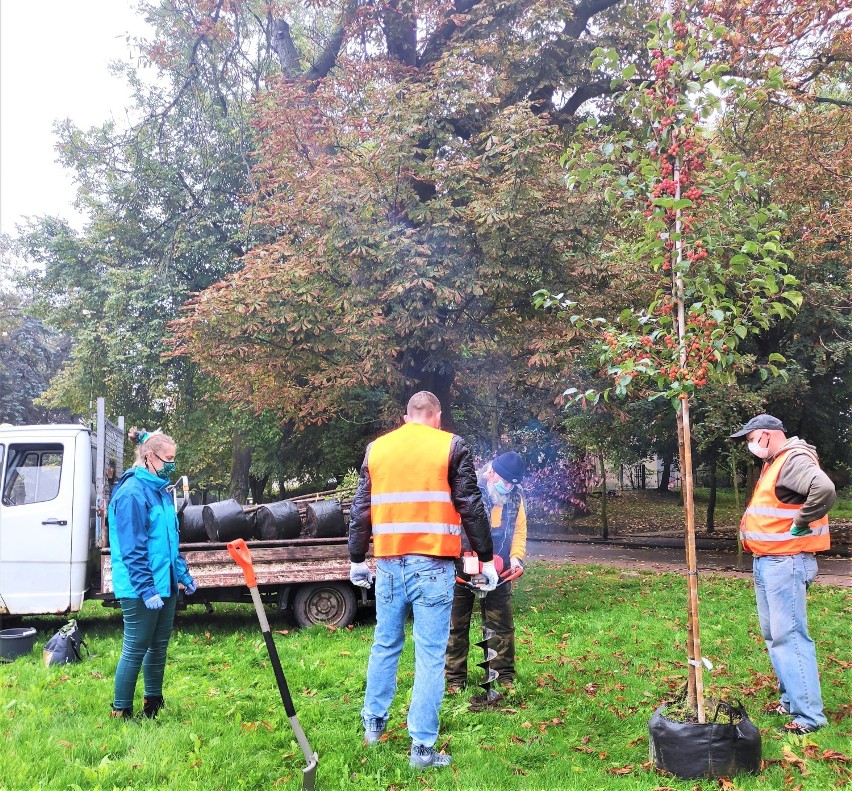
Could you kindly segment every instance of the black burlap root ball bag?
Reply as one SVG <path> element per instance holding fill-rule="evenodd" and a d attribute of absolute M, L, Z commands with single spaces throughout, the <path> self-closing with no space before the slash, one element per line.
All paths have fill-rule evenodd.
<path fill-rule="evenodd" d="M 716 707 L 713 720 L 703 723 L 680 722 L 667 718 L 664 714 L 665 706 L 658 707 L 648 722 L 650 757 L 658 768 L 682 779 L 691 779 L 701 777 L 723 778 L 742 773 L 758 774 L 761 768 L 762 752 L 761 737 L 758 729 L 750 720 L 740 702 L 730 703 L 720 702 Z"/>

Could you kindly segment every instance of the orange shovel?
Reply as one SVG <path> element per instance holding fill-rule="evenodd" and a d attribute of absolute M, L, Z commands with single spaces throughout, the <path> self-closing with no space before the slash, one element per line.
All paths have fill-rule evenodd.
<path fill-rule="evenodd" d="M 317 769 L 318 755 L 311 747 L 298 719 L 271 632 L 267 617 L 259 594 L 256 578 L 249 549 L 243 538 L 227 543 L 227 548 L 234 561 L 241 567 L 256 610 L 279 690 L 286 713 L 289 718 L 297 740 L 307 762 L 307 766 L 303 770 L 303 779 L 302 788 L 306 791 L 313 791 Z"/>

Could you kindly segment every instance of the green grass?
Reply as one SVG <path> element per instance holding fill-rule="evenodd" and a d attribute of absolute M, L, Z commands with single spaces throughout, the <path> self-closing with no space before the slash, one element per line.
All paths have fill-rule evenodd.
<path fill-rule="evenodd" d="M 682 781 L 659 774 L 648 762 L 647 722 L 654 708 L 685 682 L 685 583 L 681 576 L 534 563 L 515 593 L 519 681 L 499 710 L 471 714 L 467 705 L 476 688 L 444 699 L 440 745 L 455 757 L 452 768 L 419 772 L 409 768 L 405 712 L 412 679 L 413 656 L 410 640 L 404 653 L 387 742 L 368 750 L 363 744 L 359 716 L 372 631 L 369 621 L 348 630 L 294 630 L 275 619 L 276 640 L 302 726 L 320 757 L 317 789 L 461 789 L 468 791 L 583 789 L 717 789 L 719 781 Z M 64 619 L 48 618 L 29 621 L 40 630 L 35 652 L 0 667 L 0 789 L 244 789 L 299 788 L 304 761 L 282 707 L 252 607 L 220 604 L 212 616 L 195 606 L 179 614 L 166 673 L 166 708 L 157 721 L 120 721 L 107 718 L 121 639 L 121 615 L 89 602 L 78 620 L 95 655 L 76 665 L 43 667 L 39 650 Z M 702 645 L 716 669 L 705 677 L 709 693 L 741 699 L 764 735 L 763 757 L 769 763 L 758 777 L 739 776 L 732 787 L 742 789 L 831 789 L 852 781 L 851 766 L 830 753 L 848 751 L 852 719 L 849 676 L 849 591 L 816 585 L 811 592 L 810 628 L 817 641 L 829 727 L 808 737 L 779 737 L 773 730 L 784 720 L 763 710 L 777 698 L 767 656 L 758 632 L 752 590 L 746 581 L 708 576 L 700 581 Z"/>

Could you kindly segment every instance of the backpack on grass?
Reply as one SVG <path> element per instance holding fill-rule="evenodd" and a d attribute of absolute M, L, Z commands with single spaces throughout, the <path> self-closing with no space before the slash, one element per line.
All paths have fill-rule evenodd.
<path fill-rule="evenodd" d="M 43 659 L 45 666 L 76 662 L 82 660 L 81 647 L 85 647 L 88 654 L 89 650 L 75 619 L 71 619 L 66 625 L 62 627 L 48 640 L 43 650 Z"/>

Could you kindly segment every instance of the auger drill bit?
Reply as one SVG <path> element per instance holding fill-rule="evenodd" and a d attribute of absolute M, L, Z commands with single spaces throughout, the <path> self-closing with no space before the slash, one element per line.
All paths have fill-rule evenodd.
<path fill-rule="evenodd" d="M 491 661 L 497 656 L 497 652 L 489 646 L 489 640 L 494 637 L 495 633 L 493 630 L 483 625 L 482 629 L 483 639 L 475 644 L 483 649 L 484 657 L 482 662 L 476 664 L 484 670 L 484 680 L 479 685 L 485 689 L 484 702 L 490 703 L 501 698 L 501 696 L 497 691 L 493 689 L 493 683 L 498 677 L 498 672 L 492 669 L 490 665 Z"/>

